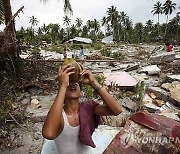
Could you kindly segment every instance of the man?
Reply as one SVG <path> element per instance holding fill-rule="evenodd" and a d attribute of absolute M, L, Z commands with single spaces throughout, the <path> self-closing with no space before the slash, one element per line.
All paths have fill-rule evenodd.
<path fill-rule="evenodd" d="M 88 144 L 81 143 L 79 135 L 81 136 L 80 132 L 82 132 L 80 129 L 83 124 L 80 119 L 87 118 L 87 123 L 89 118 L 94 118 L 95 116 L 118 115 L 122 110 L 121 108 L 115 100 L 107 91 L 102 88 L 96 80 L 93 75 L 90 71 L 84 69 L 79 75 L 83 76 L 79 83 L 69 83 L 69 76 L 75 73 L 74 68 L 68 65 L 62 67 L 60 70 L 58 75 L 59 87 L 57 96 L 51 107 L 44 123 L 43 129 L 42 133 L 45 138 L 55 141 L 57 149 L 58 149 L 60 154 L 87 154 L 91 153 Z M 80 104 L 79 99 L 81 90 L 79 84 L 84 84 L 89 85 L 96 90 L 96 91 L 101 97 L 105 104 L 106 105 L 100 105 L 95 103 L 93 111 L 91 107 L 93 117 L 82 117 L 82 113 L 79 113 L 84 103 Z M 86 102 L 89 103 L 91 102 Z"/>

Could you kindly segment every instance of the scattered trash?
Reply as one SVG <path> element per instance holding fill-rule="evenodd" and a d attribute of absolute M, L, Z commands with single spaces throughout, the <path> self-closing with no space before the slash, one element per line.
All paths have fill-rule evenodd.
<path fill-rule="evenodd" d="M 124 88 L 132 88 L 136 86 L 138 82 L 130 75 L 126 72 L 113 72 L 107 73 L 109 72 L 105 73 L 104 74 L 104 75 L 106 79 L 105 84 L 109 86 L 112 86 Z"/>
<path fill-rule="evenodd" d="M 180 131 L 180 123 L 177 122 L 164 116 L 162 116 L 155 114 L 151 114 L 143 112 L 140 112 L 135 114 L 129 118 L 132 120 L 127 120 L 125 126 L 115 137 L 106 149 L 103 154 L 110 154 L 119 153 L 128 154 L 133 153 L 131 154 L 150 153 L 157 153 L 160 151 L 163 153 L 176 153 L 180 152 L 180 148 L 179 147 L 180 145 L 176 139 L 178 138 L 180 134 L 178 130 L 179 129 Z M 170 140 L 173 138 L 175 140 Z"/>
<path fill-rule="evenodd" d="M 161 70 L 156 66 L 158 65 L 150 65 L 152 66 L 147 66 L 142 68 L 139 72 L 140 73 L 147 73 L 149 75 L 158 75 L 159 74 Z"/>
<path fill-rule="evenodd" d="M 111 35 L 102 39 L 102 43 L 108 44 L 113 43 L 113 35 Z"/>
<path fill-rule="evenodd" d="M 30 103 L 31 107 L 36 108 L 41 108 L 41 106 L 39 102 L 40 101 L 36 99 L 32 99 Z"/>
<path fill-rule="evenodd" d="M 84 43 L 88 43 L 88 44 L 92 43 L 92 40 L 88 38 L 78 37 L 76 37 L 72 39 L 74 43 L 75 42 Z"/>
<path fill-rule="evenodd" d="M 166 62 L 171 62 L 175 60 L 175 53 L 173 52 L 163 52 L 163 53 L 151 56 L 149 60 L 151 64 L 158 64 Z"/>

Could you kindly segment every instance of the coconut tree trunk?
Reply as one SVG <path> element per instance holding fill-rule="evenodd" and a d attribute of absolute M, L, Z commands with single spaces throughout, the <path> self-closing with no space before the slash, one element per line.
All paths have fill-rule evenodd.
<path fill-rule="evenodd" d="M 168 16 L 167 14 L 166 25 L 164 37 L 165 37 L 167 32 L 167 28 L 168 24 L 167 26 L 168 22 Z"/>
<path fill-rule="evenodd" d="M 4 10 L 5 22 L 6 26 L 11 19 L 12 17 L 12 12 L 11 7 L 10 0 L 2 0 L 2 5 Z M 15 30 L 13 22 L 11 25 L 10 23 L 9 29 L 12 33 L 15 38 Z"/>
<path fill-rule="evenodd" d="M 8 27 L 8 29 L 6 33 L 7 37 L 8 36 L 7 38 L 9 43 L 11 44 L 12 56 L 15 56 L 16 58 L 17 54 L 16 44 L 15 39 L 16 41 L 15 29 L 14 22 L 12 22 Z M 2 5 L 4 10 L 5 22 L 6 26 L 8 24 L 12 17 L 12 12 L 11 7 L 10 0 L 2 0 Z"/>
<path fill-rule="evenodd" d="M 17 49 L 16 40 L 15 29 L 14 22 L 13 22 L 9 25 L 7 24 L 11 21 L 12 17 L 12 12 L 11 7 L 10 0 L 2 0 L 2 5 L 4 12 L 5 22 L 6 26 L 8 25 L 7 29 L 4 31 L 5 35 L 6 44 L 4 44 L 5 48 L 4 54 L 6 65 L 6 69 L 8 72 L 9 73 L 13 75 L 13 76 L 17 76 L 19 68 L 18 70 L 17 66 L 18 68 L 19 57 L 18 59 Z"/>
<path fill-rule="evenodd" d="M 159 23 L 159 12 L 158 14 L 158 38 L 160 35 L 160 33 L 159 26 L 160 28 Z"/>

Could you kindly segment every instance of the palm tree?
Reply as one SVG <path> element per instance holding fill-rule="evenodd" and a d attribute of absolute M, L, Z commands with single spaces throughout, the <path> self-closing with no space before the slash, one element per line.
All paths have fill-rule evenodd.
<path fill-rule="evenodd" d="M 89 30 L 93 27 L 92 21 L 90 20 L 89 19 L 86 23 L 87 26 Z"/>
<path fill-rule="evenodd" d="M 4 15 L 3 11 L 2 4 L 1 0 L 0 1 L 0 25 L 4 23 Z"/>
<path fill-rule="evenodd" d="M 180 15 L 180 12 L 177 12 L 177 15 Z M 180 7 L 179 8 L 180 10 Z"/>
<path fill-rule="evenodd" d="M 122 12 L 119 13 L 119 18 L 120 26 L 122 27 L 124 36 L 124 43 L 126 40 L 126 32 L 127 26 L 127 22 L 129 19 L 129 18 L 126 13 L 122 11 Z"/>
<path fill-rule="evenodd" d="M 149 19 L 150 20 L 146 21 L 146 24 L 145 22 L 146 25 L 147 30 L 148 29 L 152 29 L 153 25 L 153 21 Z"/>
<path fill-rule="evenodd" d="M 113 35 L 115 38 L 115 35 L 117 27 L 119 12 L 116 10 L 117 8 L 113 6 L 112 5 L 109 9 L 108 7 L 107 16 L 108 14 L 107 18 L 107 22 L 110 22 L 111 24 L 111 26 L 113 30 Z"/>
<path fill-rule="evenodd" d="M 167 28 L 168 17 L 171 13 L 172 15 L 173 10 L 175 10 L 176 3 L 174 3 L 170 0 L 166 0 L 166 1 L 163 5 L 163 12 L 166 16 L 167 14 L 166 24 L 165 35 L 163 36 L 166 36 Z"/>
<path fill-rule="evenodd" d="M 83 24 L 83 23 L 82 19 L 78 18 L 75 20 L 76 28 L 77 26 L 78 30 L 80 30 Z"/>
<path fill-rule="evenodd" d="M 42 27 L 43 28 L 41 28 L 43 33 L 46 34 L 47 34 L 48 30 L 48 28 L 44 23 Z"/>
<path fill-rule="evenodd" d="M 64 18 L 63 16 L 63 24 L 66 25 L 67 30 L 68 38 L 69 39 L 70 30 L 71 20 L 66 14 Z"/>
<path fill-rule="evenodd" d="M 88 37 L 89 27 L 88 29 L 87 25 L 84 25 L 82 29 L 82 35 L 80 36 L 84 37 Z"/>
<path fill-rule="evenodd" d="M 161 4 L 159 0 L 154 6 L 152 11 L 150 11 L 154 14 L 153 15 L 157 14 L 158 18 L 158 37 L 160 33 L 159 30 L 159 15 L 162 14 L 163 9 L 162 6 L 162 2 Z"/>
<path fill-rule="evenodd" d="M 70 0 L 64 0 L 64 13 L 67 15 L 69 12 L 71 16 L 73 13 L 72 6 L 71 8 Z M 45 3 L 49 0 L 39 0 L 42 1 Z"/>
<path fill-rule="evenodd" d="M 95 18 L 93 22 L 93 26 L 94 30 L 96 36 L 99 31 L 100 29 L 100 24 Z"/>
<path fill-rule="evenodd" d="M 142 42 L 143 32 L 143 28 L 144 30 L 143 24 L 141 22 L 137 22 L 139 23 L 136 23 L 134 29 L 136 36 L 136 38 L 134 39 L 138 40 L 138 44 L 140 42 Z"/>
<path fill-rule="evenodd" d="M 71 23 L 71 20 L 66 14 L 64 18 L 63 16 L 63 24 L 67 26 L 65 27 L 70 27 Z"/>
<path fill-rule="evenodd" d="M 106 16 L 103 16 L 102 20 L 101 21 L 101 25 L 105 27 L 105 37 L 106 35 L 107 24 L 107 20 Z"/>
<path fill-rule="evenodd" d="M 37 19 L 35 16 L 31 16 L 33 17 L 30 17 L 30 19 L 29 23 L 31 23 L 32 27 L 36 26 L 38 24 L 38 20 Z"/>
<path fill-rule="evenodd" d="M 170 24 L 169 22 L 171 29 L 170 27 L 171 31 L 175 32 L 171 35 L 173 35 L 173 38 L 177 38 L 175 39 L 178 40 L 180 27 L 179 24 L 180 26 L 180 15 L 176 14 L 176 17 L 173 18 L 170 22 Z M 174 37 L 175 35 L 176 37 Z"/>

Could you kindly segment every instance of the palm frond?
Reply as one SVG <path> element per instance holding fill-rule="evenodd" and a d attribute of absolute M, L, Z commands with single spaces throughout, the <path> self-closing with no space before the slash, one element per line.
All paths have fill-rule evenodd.
<path fill-rule="evenodd" d="M 65 14 L 66 14 L 70 13 L 72 16 L 73 12 L 72 7 L 71 8 L 70 0 L 64 0 L 64 10 Z"/>
<path fill-rule="evenodd" d="M 2 0 L 0 0 L 0 24 L 2 24 L 4 20 L 4 12 L 2 4 Z"/>
<path fill-rule="evenodd" d="M 71 16 L 73 13 L 73 12 L 70 2 L 70 0 L 64 0 L 64 13 L 67 14 L 69 13 Z M 42 2 L 46 3 L 49 1 L 47 0 L 39 0 Z M 58 1 L 59 1 L 60 0 L 58 0 Z"/>
<path fill-rule="evenodd" d="M 4 11 L 3 12 L 2 0 L 0 0 L 0 15 L 5 14 L 3 13 Z"/>

